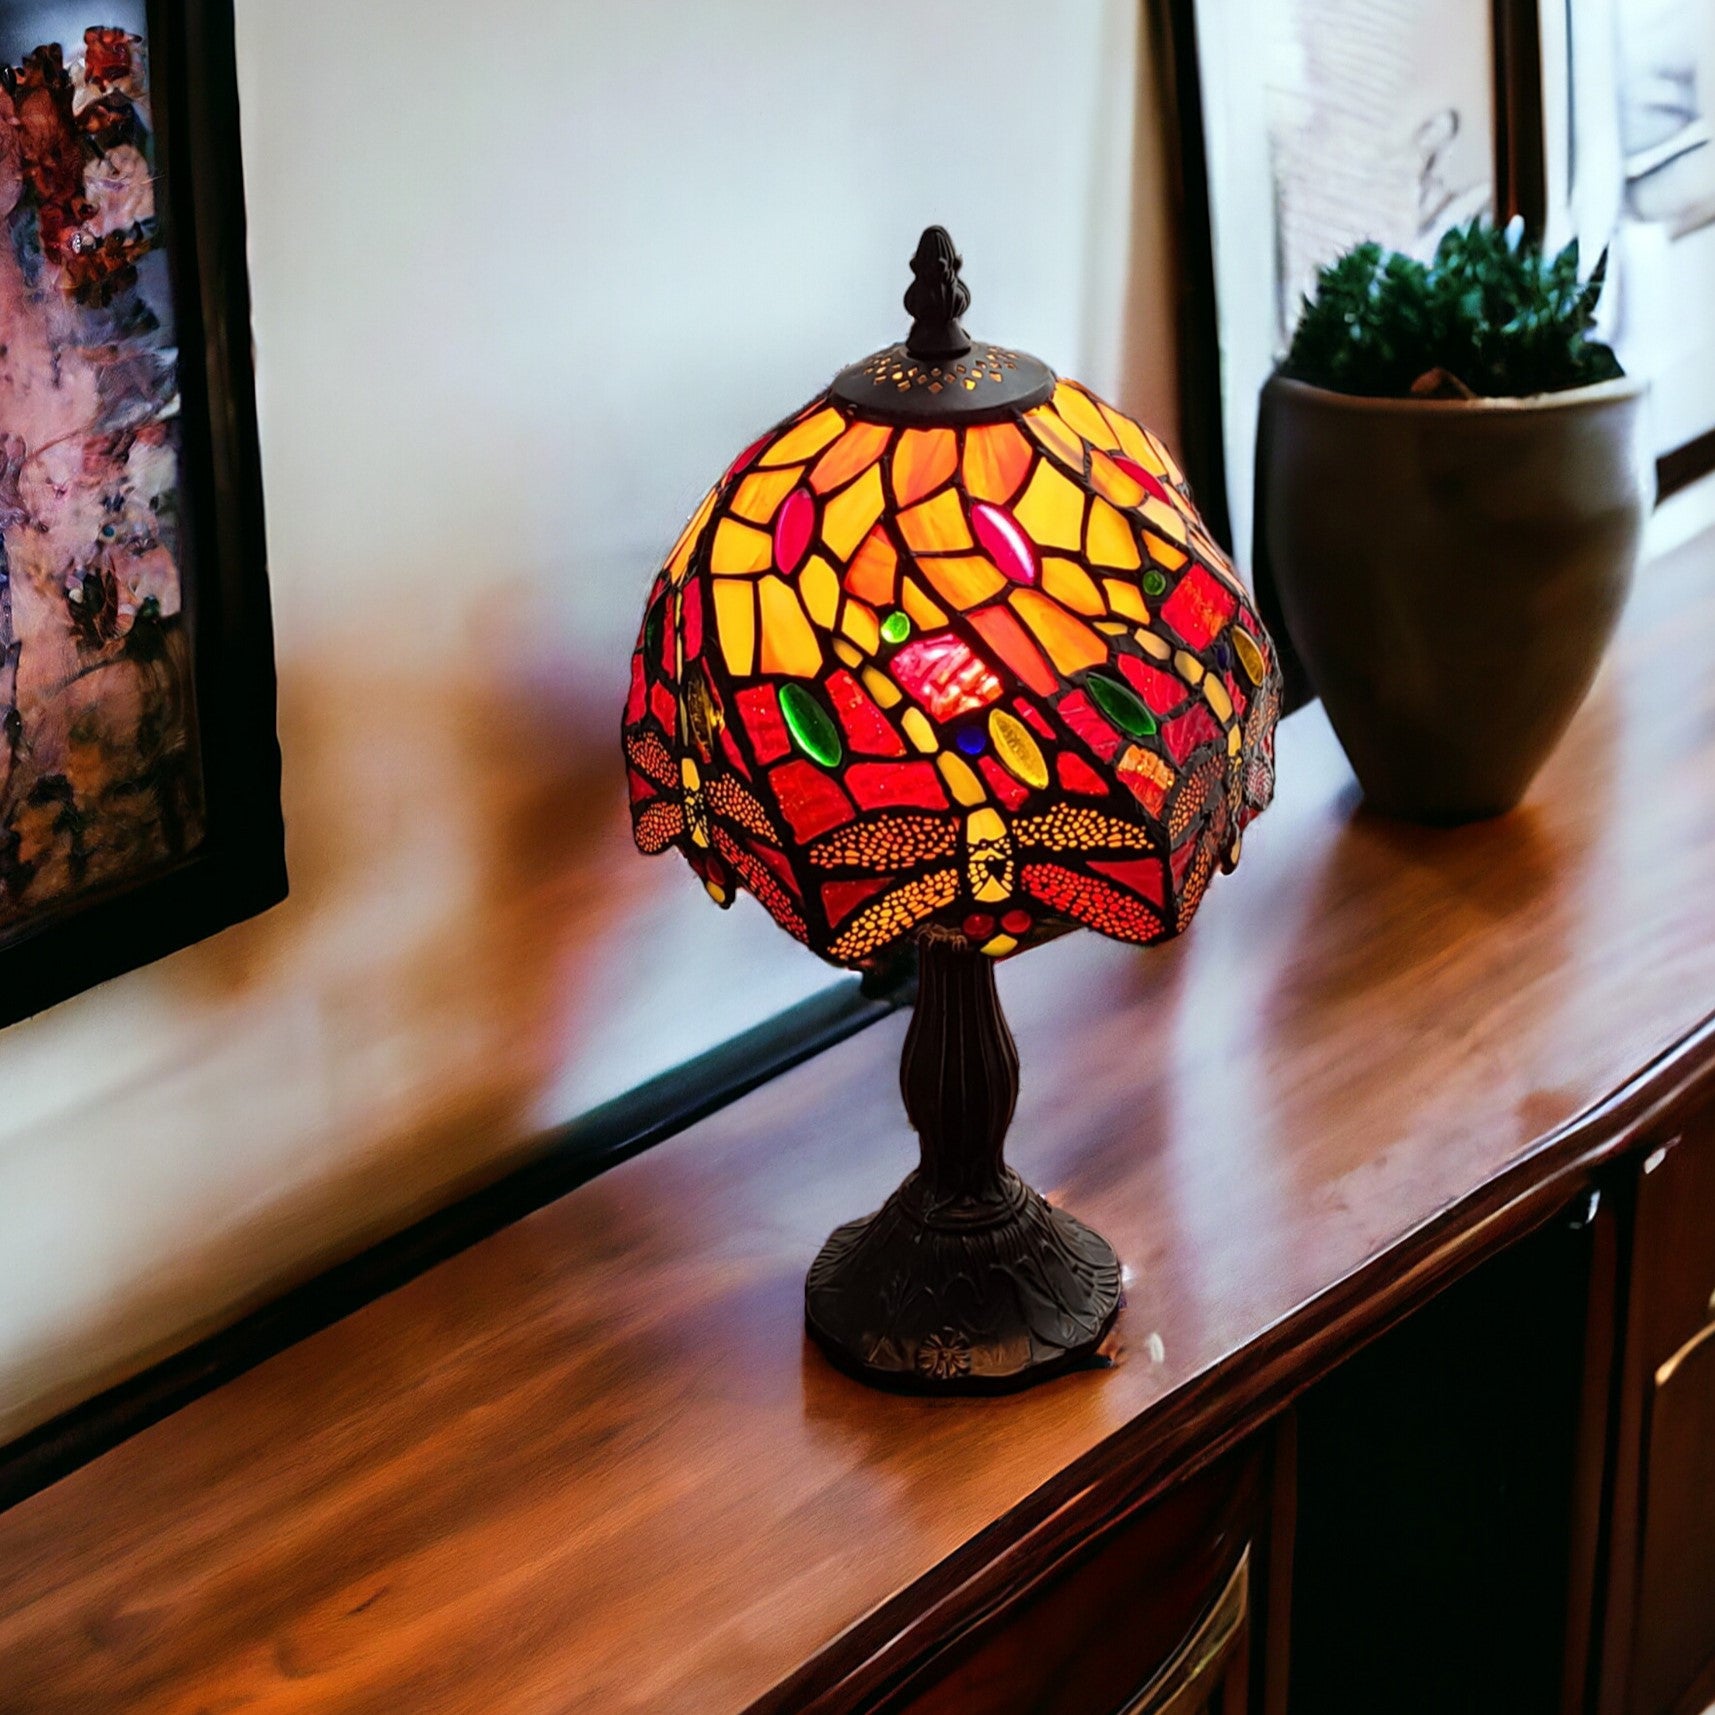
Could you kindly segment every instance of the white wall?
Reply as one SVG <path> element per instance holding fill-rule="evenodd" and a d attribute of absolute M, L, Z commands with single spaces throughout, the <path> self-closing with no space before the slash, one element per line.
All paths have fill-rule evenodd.
<path fill-rule="evenodd" d="M 60 1409 L 504 1166 L 532 1134 L 831 979 L 748 903 L 716 914 L 678 863 L 629 857 L 614 734 L 630 640 L 653 565 L 705 485 L 754 431 L 796 406 L 840 364 L 900 335 L 907 259 L 923 223 L 948 224 L 966 255 L 974 330 L 1019 344 L 1147 412 L 1174 397 L 1159 229 L 1133 247 L 1134 203 L 1159 220 L 1153 144 L 1134 183 L 1136 27 L 1128 0 L 662 0 L 631 6 L 538 0 L 237 0 L 253 280 L 294 898 L 277 912 L 0 1035 L 0 1440 Z"/>

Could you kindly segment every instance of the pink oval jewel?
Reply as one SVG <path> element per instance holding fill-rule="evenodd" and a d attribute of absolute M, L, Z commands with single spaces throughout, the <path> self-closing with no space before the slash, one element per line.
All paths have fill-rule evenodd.
<path fill-rule="evenodd" d="M 780 509 L 774 528 L 774 559 L 779 570 L 788 575 L 795 571 L 807 550 L 813 525 L 813 502 L 808 491 L 801 487 L 793 490 Z"/>
<path fill-rule="evenodd" d="M 745 469 L 768 442 L 773 431 L 771 431 L 757 439 L 737 455 L 728 468 L 722 482 L 728 482 Z"/>
<path fill-rule="evenodd" d="M 1123 454 L 1115 453 L 1109 455 L 1114 465 L 1123 473 L 1143 487 L 1147 493 L 1169 504 L 1173 503 L 1172 498 L 1160 480 L 1141 466 L 1138 462 Z"/>
<path fill-rule="evenodd" d="M 1011 582 L 1034 586 L 1038 582 L 1039 570 L 1034 545 L 1009 510 L 979 501 L 971 507 L 972 526 L 978 543 Z"/>

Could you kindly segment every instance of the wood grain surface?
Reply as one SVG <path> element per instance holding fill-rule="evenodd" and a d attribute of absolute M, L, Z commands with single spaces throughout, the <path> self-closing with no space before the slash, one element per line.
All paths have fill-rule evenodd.
<path fill-rule="evenodd" d="M 1132 1273 L 1111 1368 L 996 1401 L 922 1401 L 876 1394 L 833 1372 L 803 1341 L 802 1273 L 830 1226 L 876 1205 L 913 1160 L 895 1073 L 904 1020 L 879 1025 L 252 1371 L 0 1517 L 0 1707 L 7 1715 L 568 1712 L 855 1709 L 1087 1533 L 1247 1433 L 1362 1340 L 1561 1205 L 1597 1163 L 1654 1135 L 1715 1080 L 1715 854 L 1715 541 L 1708 535 L 1645 571 L 1614 657 L 1562 748 L 1521 809 L 1498 823 L 1437 833 L 1368 816 L 1319 711 L 1294 716 L 1281 735 L 1280 798 L 1182 943 L 1146 954 L 1078 935 L 1005 968 L 1000 980 L 1024 1066 L 1012 1161 L 1113 1240 Z"/>

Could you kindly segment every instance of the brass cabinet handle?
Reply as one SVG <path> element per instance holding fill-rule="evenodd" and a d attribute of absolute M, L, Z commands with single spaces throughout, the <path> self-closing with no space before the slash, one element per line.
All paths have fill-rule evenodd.
<path fill-rule="evenodd" d="M 1236 1639 L 1242 1636 L 1249 1614 L 1249 1549 L 1247 1545 L 1222 1591 L 1193 1632 L 1136 1697 L 1121 1709 L 1117 1715 L 1201 1715 L 1212 1687 L 1211 1677 L 1229 1656 Z"/>

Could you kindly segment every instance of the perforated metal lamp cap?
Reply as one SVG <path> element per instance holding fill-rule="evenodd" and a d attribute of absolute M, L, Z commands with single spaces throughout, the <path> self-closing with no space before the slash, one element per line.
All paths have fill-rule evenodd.
<path fill-rule="evenodd" d="M 1214 870 L 1236 863 L 1242 829 L 1271 799 L 1280 684 L 1274 649 L 1243 586 L 1202 524 L 1178 466 L 1157 436 L 1033 357 L 965 334 L 969 296 L 950 237 L 930 227 L 913 257 L 908 339 L 844 369 L 830 386 L 739 455 L 694 513 L 653 582 L 634 658 L 623 731 L 635 841 L 646 854 L 678 846 L 720 905 L 748 890 L 789 933 L 835 964 L 864 967 L 908 936 L 952 940 L 1000 958 L 1080 924 L 1138 944 L 1164 940 L 1186 927 Z"/>

